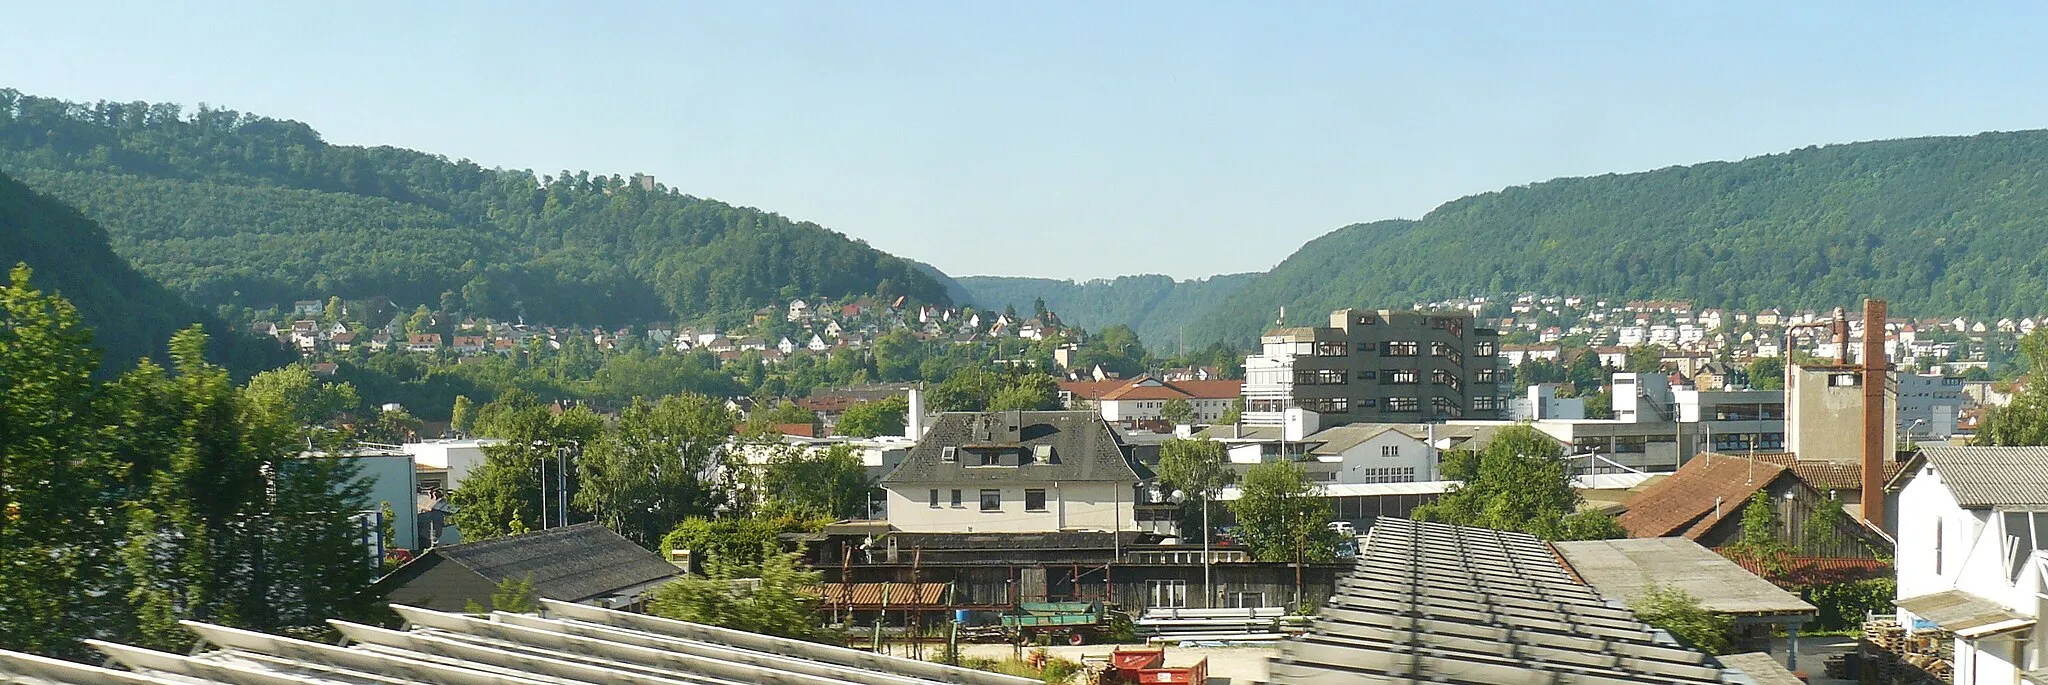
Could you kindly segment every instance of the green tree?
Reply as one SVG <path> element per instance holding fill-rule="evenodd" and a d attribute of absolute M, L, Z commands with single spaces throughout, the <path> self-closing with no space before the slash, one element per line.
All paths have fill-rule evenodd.
<path fill-rule="evenodd" d="M 832 519 L 865 518 L 874 486 L 859 455 L 849 445 L 837 444 L 822 450 L 813 450 L 806 446 L 775 443 L 766 447 L 773 450 L 762 469 L 757 494 L 762 500 L 762 510 L 770 514 L 801 518 L 822 517 Z"/>
<path fill-rule="evenodd" d="M 1761 390 L 1783 390 L 1785 367 L 1783 357 L 1760 357 L 1751 362 L 1748 368 L 1748 375 L 1752 387 Z"/>
<path fill-rule="evenodd" d="M 1703 608 L 1697 598 L 1678 588 L 1661 585 L 1652 585 L 1641 595 L 1630 602 L 1630 607 L 1642 621 L 1668 632 L 1683 643 L 1710 655 L 1726 654 L 1732 644 L 1733 616 L 1712 613 Z"/>
<path fill-rule="evenodd" d="M 419 306 L 407 320 L 406 329 L 407 334 L 423 334 L 435 332 L 435 319 L 433 313 L 425 304 Z"/>
<path fill-rule="evenodd" d="M 133 584 L 128 593 L 135 605 L 142 642 L 171 649 L 191 643 L 191 636 L 175 623 L 184 618 L 270 631 L 321 631 L 326 619 L 351 612 L 350 602 L 371 579 L 377 564 L 364 546 L 357 514 L 370 510 L 366 485 L 357 479 L 357 467 L 349 460 L 300 458 L 306 434 L 298 421 L 300 409 L 286 403 L 282 393 L 234 388 L 225 370 L 205 362 L 206 335 L 196 327 L 179 334 L 171 341 L 173 374 L 144 363 L 119 383 L 121 430 L 149 443 L 117 447 L 144 460 L 142 490 L 129 508 L 128 528 L 121 553 Z"/>
<path fill-rule="evenodd" d="M 34 290 L 29 269 L 17 266 L 0 289 L 0 569 L 0 632 L 0 648 L 81 659 L 91 654 L 82 639 L 125 632 L 120 601 L 118 561 L 108 555 L 120 537 L 109 521 L 117 518 L 120 479 L 110 455 L 97 447 L 96 429 L 103 424 L 94 375 L 99 366 L 90 335 L 76 309 L 66 299 Z"/>
<path fill-rule="evenodd" d="M 450 519 L 466 540 L 483 540 L 510 534 L 514 519 L 543 525 L 558 518 L 559 499 L 565 479 L 572 498 L 579 485 L 575 455 L 594 441 L 602 429 L 602 419 L 581 406 L 557 414 L 535 402 L 508 406 L 487 406 L 479 415 L 479 426 L 503 441 L 484 448 L 485 461 L 472 470 L 466 481 L 449 494 L 455 510 Z"/>
<path fill-rule="evenodd" d="M 1769 577 L 1781 574 L 1793 550 L 1786 540 L 1783 521 L 1769 492 L 1761 489 L 1749 498 L 1743 508 L 1740 533 L 1736 543 L 1729 546 L 1731 555 L 1750 560 L 1760 565 Z"/>
<path fill-rule="evenodd" d="M 346 314 L 346 309 L 340 297 L 336 296 L 331 296 L 327 301 L 323 311 L 323 321 L 327 323 L 333 323 L 343 321 Z"/>
<path fill-rule="evenodd" d="M 1236 518 L 1239 535 L 1252 559 L 1265 562 L 1326 561 L 1335 559 L 1340 537 L 1326 526 L 1334 512 L 1328 499 L 1320 496 L 1320 488 L 1300 465 L 1283 461 L 1255 465 L 1245 475 L 1239 498 L 1228 504 Z"/>
<path fill-rule="evenodd" d="M 1557 441 L 1526 425 L 1514 425 L 1500 430 L 1481 452 L 1455 451 L 1445 453 L 1442 460 L 1443 476 L 1458 483 L 1440 498 L 1413 511 L 1414 519 L 1527 533 L 1549 540 L 1625 538 L 1625 532 L 1607 515 L 1591 511 L 1578 511 L 1582 500 L 1572 485 L 1572 472 Z"/>
<path fill-rule="evenodd" d="M 806 568 L 795 553 L 783 552 L 771 545 L 761 550 L 762 561 L 756 565 L 745 565 L 713 557 L 706 565 L 709 577 L 684 577 L 658 588 L 649 599 L 648 612 L 663 617 L 774 636 L 817 641 L 825 638 L 817 619 L 816 608 L 820 600 L 813 591 L 822 579 L 822 573 Z"/>
<path fill-rule="evenodd" d="M 726 444 L 734 420 L 722 402 L 700 395 L 662 397 L 658 402 L 636 401 L 622 413 L 615 425 L 592 443 L 577 462 L 582 484 L 574 499 L 575 506 L 610 528 L 644 546 L 652 546 L 687 517 L 708 514 L 726 503 L 726 497 L 706 475 L 728 463 Z"/>
<path fill-rule="evenodd" d="M 1609 370 L 1601 363 L 1599 354 L 1594 350 L 1588 349 L 1583 351 L 1570 362 L 1566 370 L 1566 377 L 1573 386 L 1575 395 L 1583 397 L 1597 392 L 1608 383 Z"/>
<path fill-rule="evenodd" d="M 1625 370 L 1638 373 L 1654 373 L 1662 370 L 1662 357 L 1664 350 L 1661 346 L 1653 345 L 1642 345 L 1629 349 L 1626 355 Z"/>
<path fill-rule="evenodd" d="M 1182 494 L 1181 531 L 1198 530 L 1205 536 L 1210 534 L 1203 526 L 1203 510 L 1212 508 L 1215 495 L 1236 481 L 1235 472 L 1229 467 L 1223 443 L 1203 438 L 1190 440 L 1176 439 L 1167 441 L 1161 446 L 1158 476 L 1163 491 Z"/>
<path fill-rule="evenodd" d="M 659 550 L 664 557 L 671 557 L 676 550 L 689 550 L 699 563 L 721 560 L 743 568 L 758 567 L 764 560 L 763 552 L 780 549 L 780 536 L 786 533 L 813 532 L 828 524 L 830 519 L 764 515 L 758 516 L 715 518 L 693 516 L 685 519 L 662 537 Z"/>
<path fill-rule="evenodd" d="M 900 396 L 893 396 L 879 400 L 857 403 L 844 410 L 835 426 L 835 432 L 840 435 L 855 437 L 872 437 L 884 435 L 901 435 L 906 425 L 908 408 L 907 398 Z"/>
<path fill-rule="evenodd" d="M 1018 376 L 999 392 L 989 399 L 987 411 L 1020 411 L 1052 410 L 1058 408 L 1058 384 L 1049 375 L 1032 373 Z"/>
<path fill-rule="evenodd" d="M 538 610 L 537 594 L 533 587 L 532 573 L 514 577 L 509 576 L 499 581 L 490 597 L 491 606 L 487 608 L 471 599 L 467 604 L 464 613 L 482 615 L 493 611 L 511 613 L 532 613 Z"/>
<path fill-rule="evenodd" d="M 451 429 L 459 435 L 467 435 L 473 427 L 475 409 L 471 400 L 465 395 L 457 395 L 453 403 L 451 414 Z"/>
<path fill-rule="evenodd" d="M 329 425 L 361 404 L 356 389 L 348 383 L 330 383 L 317 380 L 305 365 L 293 365 L 257 374 L 248 383 L 248 391 L 262 401 L 276 406 L 289 408 L 291 421 L 296 425 L 309 428 Z"/>
<path fill-rule="evenodd" d="M 1189 425 L 1192 421 L 1195 413 L 1189 402 L 1181 398 L 1172 398 L 1163 403 L 1161 409 L 1161 418 L 1174 425 Z"/>
<path fill-rule="evenodd" d="M 416 441 L 424 425 L 422 421 L 402 409 L 388 410 L 376 409 L 371 420 L 363 422 L 357 429 L 357 437 L 360 441 L 392 445 L 399 445 Z"/>
<path fill-rule="evenodd" d="M 923 344 L 908 331 L 899 329 L 880 336 L 875 342 L 873 349 L 876 368 L 882 381 L 902 381 L 917 380 L 919 373 L 919 367 L 923 360 Z"/>

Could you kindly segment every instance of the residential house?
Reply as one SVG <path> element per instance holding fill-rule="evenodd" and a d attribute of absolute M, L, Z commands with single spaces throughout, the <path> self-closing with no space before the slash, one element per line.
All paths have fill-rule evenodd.
<path fill-rule="evenodd" d="M 412 334 L 408 336 L 407 351 L 429 353 L 437 351 L 440 347 L 442 342 L 441 336 L 437 334 Z"/>
<path fill-rule="evenodd" d="M 1897 499 L 1897 558 L 1898 620 L 1910 636 L 1929 636 L 1950 643 L 1954 684 L 2041 682 L 2042 669 L 2048 668 L 2048 633 L 2035 625 L 2048 599 L 2048 495 L 2048 447 L 1927 447 L 1921 449 Z"/>
<path fill-rule="evenodd" d="M 485 351 L 489 343 L 484 336 L 458 335 L 453 338 L 452 350 L 458 354 L 465 355 L 479 354 Z"/>
<path fill-rule="evenodd" d="M 450 612 L 464 611 L 471 603 L 488 607 L 501 582 L 527 580 L 538 598 L 615 608 L 636 606 L 648 592 L 680 575 L 683 570 L 605 527 L 592 522 L 465 544 L 434 547 L 375 583 L 364 592 L 381 603 L 403 605 Z"/>
<path fill-rule="evenodd" d="M 895 470 L 882 479 L 891 524 L 897 531 L 948 533 L 1091 531 L 1130 531 L 1138 529 L 1134 512 L 1139 486 L 1150 474 L 1132 462 L 1109 424 L 1094 412 L 950 412 L 939 415 L 930 429 Z"/>
<path fill-rule="evenodd" d="M 368 348 L 374 352 L 382 351 L 389 348 L 394 340 L 390 334 L 383 332 L 379 332 L 372 335 L 368 343 Z"/>
<path fill-rule="evenodd" d="M 251 332 L 256 335 L 265 337 L 276 338 L 279 336 L 279 328 L 275 323 L 266 321 L 261 321 L 254 323 L 251 327 Z"/>
<path fill-rule="evenodd" d="M 775 347 L 781 354 L 785 355 L 792 354 L 796 351 L 797 347 L 795 343 L 785 336 L 780 338 Z"/>
<path fill-rule="evenodd" d="M 828 345 L 820 335 L 813 334 L 804 348 L 811 352 L 817 352 L 821 353 L 830 349 L 830 345 Z"/>
<path fill-rule="evenodd" d="M 295 316 L 317 316 L 323 313 L 324 309 L 324 305 L 321 301 L 315 300 L 300 300 L 293 303 L 293 312 Z"/>
<path fill-rule="evenodd" d="M 704 348 L 714 353 L 722 355 L 729 353 L 736 353 L 738 349 L 736 344 L 728 338 L 722 336 L 714 338 L 703 345 Z"/>
<path fill-rule="evenodd" d="M 811 306 L 803 300 L 798 299 L 792 301 L 788 306 L 786 321 L 795 322 L 811 319 L 813 313 Z"/>
<path fill-rule="evenodd" d="M 333 350 L 343 352 L 352 350 L 355 344 L 357 337 L 355 333 L 346 330 L 332 335 L 328 340 L 329 345 Z"/>
<path fill-rule="evenodd" d="M 1759 312 L 1754 318 L 1755 323 L 1759 326 L 1773 327 L 1783 325 L 1783 314 L 1777 308 L 1770 308 Z"/>

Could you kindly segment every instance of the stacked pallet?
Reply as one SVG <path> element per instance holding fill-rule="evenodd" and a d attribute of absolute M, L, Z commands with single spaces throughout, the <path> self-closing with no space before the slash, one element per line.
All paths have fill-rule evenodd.
<path fill-rule="evenodd" d="M 1283 638 L 1282 624 L 1286 616 L 1285 608 L 1267 608 L 1215 609 L 1191 609 L 1157 608 L 1148 610 L 1135 623 L 1138 631 L 1148 636 L 1148 641 L 1158 643 L 1265 641 Z"/>

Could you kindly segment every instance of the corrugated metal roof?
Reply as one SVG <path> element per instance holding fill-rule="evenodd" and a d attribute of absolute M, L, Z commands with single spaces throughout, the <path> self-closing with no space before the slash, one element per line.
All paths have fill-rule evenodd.
<path fill-rule="evenodd" d="M 1959 447 L 1923 445 L 1920 452 L 1963 508 L 2033 505 L 2048 505 L 2048 446 L 2014 447 Z"/>
<path fill-rule="evenodd" d="M 42 685 L 151 685 L 252 684 L 357 685 L 374 682 L 547 684 L 552 683 L 779 683 L 787 685 L 1033 685 L 1036 680 L 838 647 L 554 601 L 543 601 L 542 615 L 497 613 L 484 617 L 392 606 L 409 625 L 406 631 L 338 621 L 330 622 L 351 645 L 345 647 L 193 622 L 181 623 L 210 649 L 192 653 L 171 653 L 97 641 L 89 643 L 124 670 L 61 662 L 0 650 L 0 682 L 24 682 Z"/>
<path fill-rule="evenodd" d="M 1806 685 L 1806 683 L 1778 662 L 1776 658 L 1767 653 L 1751 652 L 1716 657 L 1723 666 L 1740 671 L 1747 676 L 1757 685 Z"/>
<path fill-rule="evenodd" d="M 1554 546 L 1572 569 L 1604 596 L 1624 602 L 1633 601 L 1654 584 L 1681 589 L 1697 598 L 1702 608 L 1714 613 L 1734 615 L 1796 615 L 1810 617 L 1817 611 L 1814 606 L 1714 552 L 1684 537 L 1557 542 Z"/>
<path fill-rule="evenodd" d="M 1991 626 L 2032 620 L 1996 602 L 1958 589 L 1898 600 L 1894 604 L 1919 618 L 1934 623 L 1943 630 L 1958 633 Z"/>
<path fill-rule="evenodd" d="M 1331 601 L 1320 609 L 1308 635 L 1286 641 L 1269 669 L 1273 683 L 1443 683 L 1457 685 L 1501 685 L 1574 683 L 1720 683 L 1725 674 L 1703 654 L 1677 645 L 1566 572 L 1549 544 L 1526 534 L 1381 518 L 1358 554 L 1357 570 L 1340 581 Z"/>
<path fill-rule="evenodd" d="M 822 583 L 817 590 L 826 607 L 849 608 L 877 608 L 881 607 L 904 608 L 918 606 L 944 606 L 948 583 L 855 583 L 850 585 L 839 583 Z"/>

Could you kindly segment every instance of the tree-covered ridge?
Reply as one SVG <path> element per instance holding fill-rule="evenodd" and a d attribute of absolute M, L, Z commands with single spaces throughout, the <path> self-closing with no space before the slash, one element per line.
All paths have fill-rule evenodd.
<path fill-rule="evenodd" d="M 1707 308 L 1828 307 L 1870 296 L 1888 299 L 1897 315 L 2033 316 L 2048 299 L 2048 178 L 2048 130 L 1814 146 L 1736 162 L 1717 162 L 1637 173 L 1561 179 L 1477 195 L 1445 204 L 1419 220 L 1353 225 L 1317 239 L 1215 309 L 1204 328 L 1225 339 L 1243 342 L 1273 322 L 1282 305 L 1293 322 L 1317 320 L 1339 306 L 1399 307 L 1447 297 L 1525 291 L 1587 295 L 1611 299 L 1687 299 Z"/>
<path fill-rule="evenodd" d="M 398 302 L 435 302 L 450 291 L 474 315 L 611 326 L 665 319 L 726 318 L 797 297 L 839 298 L 869 294 L 924 303 L 949 303 L 945 284 L 915 264 L 809 222 L 695 197 L 640 179 L 566 172 L 538 179 L 531 171 L 493 169 L 407 149 L 329 145 L 308 125 L 208 107 L 189 113 L 170 103 L 73 103 L 0 90 L 0 166 L 98 219 L 115 237 L 115 247 L 143 270 L 203 304 L 265 308 L 304 299 L 387 297 Z"/>
<path fill-rule="evenodd" d="M 165 359 L 166 343 L 174 333 L 193 324 L 202 324 L 218 342 L 209 353 L 237 370 L 250 371 L 283 363 L 284 350 L 255 340 L 232 335 L 220 320 L 183 300 L 131 266 L 111 249 L 107 232 L 73 208 L 34 191 L 16 179 L 0 173 L 0 270 L 24 263 L 37 272 L 42 286 L 67 298 L 90 328 L 108 369 L 119 371 L 145 356 Z"/>
<path fill-rule="evenodd" d="M 1192 341 L 1201 335 L 1201 316 L 1260 276 L 1256 272 L 1177 281 L 1168 276 L 1152 274 L 1093 280 L 1084 282 L 1027 277 L 969 276 L 955 279 L 967 290 L 976 306 L 998 312 L 1008 308 L 1028 312 L 1039 299 L 1066 322 L 1092 331 L 1118 324 L 1130 326 L 1144 340 L 1164 350 L 1173 350 L 1185 327 Z"/>

